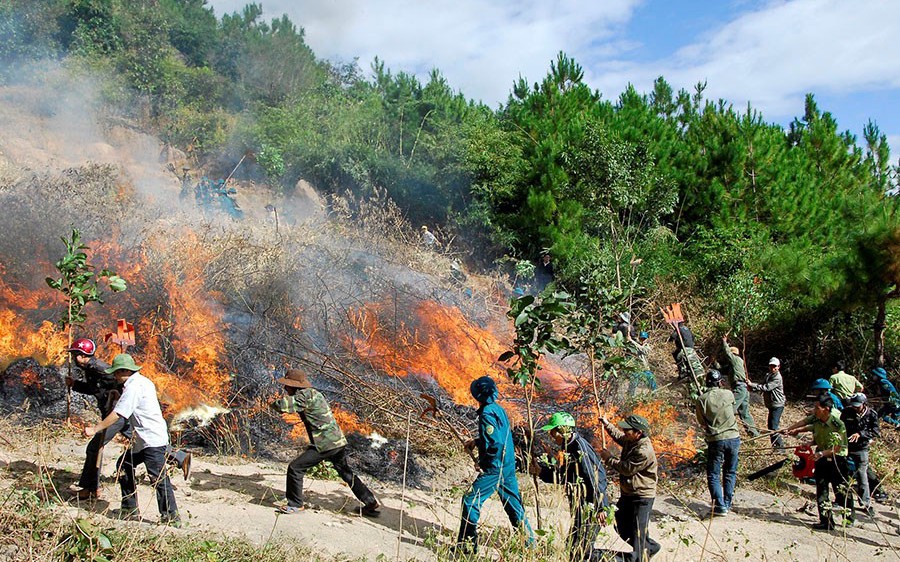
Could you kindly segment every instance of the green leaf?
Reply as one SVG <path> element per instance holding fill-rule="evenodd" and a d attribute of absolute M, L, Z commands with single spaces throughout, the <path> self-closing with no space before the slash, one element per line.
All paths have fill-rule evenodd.
<path fill-rule="evenodd" d="M 98 537 L 98 543 L 101 549 L 112 549 L 112 543 L 108 536 L 102 533 L 100 533 Z"/>
<path fill-rule="evenodd" d="M 516 318 L 514 323 L 517 328 L 519 327 L 527 321 L 529 320 L 529 315 L 527 311 L 522 311 Z"/>

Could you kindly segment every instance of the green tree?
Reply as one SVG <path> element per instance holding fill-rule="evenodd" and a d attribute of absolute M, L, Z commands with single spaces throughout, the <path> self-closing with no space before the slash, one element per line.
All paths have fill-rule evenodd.
<path fill-rule="evenodd" d="M 87 318 L 85 310 L 86 305 L 93 302 L 103 304 L 103 294 L 99 284 L 99 279 L 105 279 L 113 293 L 126 290 L 125 280 L 106 269 L 95 275 L 93 268 L 87 261 L 87 252 L 89 247 L 81 243 L 81 233 L 74 228 L 70 239 L 61 238 L 66 248 L 66 252 L 60 260 L 55 263 L 55 268 L 59 274 L 59 278 L 47 277 L 46 282 L 48 286 L 60 292 L 66 300 L 66 309 L 59 321 L 59 325 L 68 332 L 68 347 L 72 346 L 74 327 L 83 325 Z M 67 421 L 70 415 L 71 390 L 67 394 Z M 68 354 L 68 366 L 71 371 L 71 354 Z"/>

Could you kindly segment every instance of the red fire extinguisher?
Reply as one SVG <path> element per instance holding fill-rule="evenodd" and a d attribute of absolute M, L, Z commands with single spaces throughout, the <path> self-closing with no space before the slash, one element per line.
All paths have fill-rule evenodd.
<path fill-rule="evenodd" d="M 809 445 L 802 445 L 795 448 L 794 453 L 797 458 L 793 461 L 792 469 L 793 475 L 801 480 L 811 478 L 814 476 L 815 462 L 814 457 L 815 453 Z"/>

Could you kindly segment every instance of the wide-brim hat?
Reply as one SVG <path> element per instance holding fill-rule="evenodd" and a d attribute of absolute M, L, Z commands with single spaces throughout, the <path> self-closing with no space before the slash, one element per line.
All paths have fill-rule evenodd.
<path fill-rule="evenodd" d="M 300 369 L 290 369 L 285 372 L 285 377 L 277 379 L 277 383 L 287 386 L 299 388 L 311 388 L 312 385 L 306 375 Z"/>
<path fill-rule="evenodd" d="M 621 429 L 631 429 L 639 431 L 648 436 L 650 432 L 649 422 L 644 417 L 633 414 L 628 416 L 616 425 Z"/>
<path fill-rule="evenodd" d="M 115 356 L 111 366 L 103 372 L 109 374 L 113 374 L 118 370 L 122 369 L 134 372 L 141 370 L 142 367 L 137 365 L 130 354 L 121 353 Z"/>

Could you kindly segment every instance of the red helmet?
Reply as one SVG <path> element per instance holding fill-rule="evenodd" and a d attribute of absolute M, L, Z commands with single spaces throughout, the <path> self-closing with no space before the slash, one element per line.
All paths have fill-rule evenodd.
<path fill-rule="evenodd" d="M 83 338 L 79 338 L 74 341 L 72 345 L 67 351 L 72 352 L 78 352 L 88 356 L 93 356 L 96 350 L 96 345 L 91 339 Z"/>

